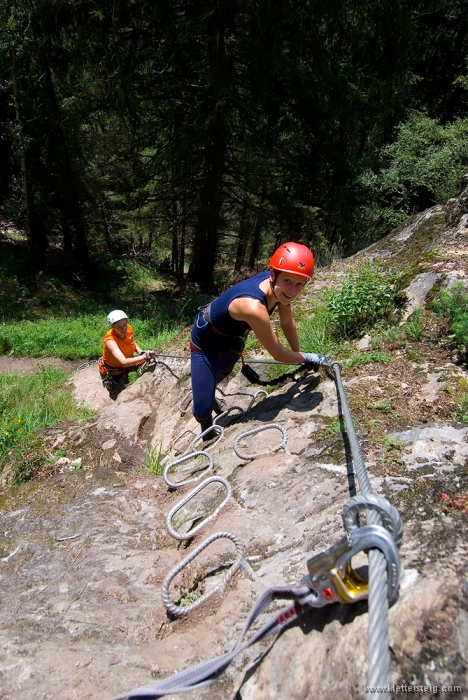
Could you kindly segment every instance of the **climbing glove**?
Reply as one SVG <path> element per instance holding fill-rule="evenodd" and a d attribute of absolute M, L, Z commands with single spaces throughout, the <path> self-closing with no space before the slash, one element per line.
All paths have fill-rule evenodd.
<path fill-rule="evenodd" d="M 304 353 L 304 357 L 305 357 L 304 361 L 300 366 L 305 369 L 314 371 L 318 371 L 321 363 L 319 355 L 315 353 Z"/>

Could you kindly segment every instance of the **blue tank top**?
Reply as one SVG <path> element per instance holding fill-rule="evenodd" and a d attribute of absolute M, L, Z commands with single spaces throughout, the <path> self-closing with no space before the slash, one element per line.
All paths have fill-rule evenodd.
<path fill-rule="evenodd" d="M 203 351 L 210 353 L 217 353 L 227 351 L 235 348 L 234 338 L 244 338 L 251 329 L 247 322 L 234 319 L 228 312 L 229 304 L 235 299 L 241 297 L 250 297 L 258 300 L 265 306 L 270 316 L 278 305 L 275 305 L 269 312 L 266 294 L 259 287 L 260 283 L 269 277 L 269 271 L 264 271 L 233 286 L 213 301 L 210 306 L 211 325 L 205 320 L 201 311 L 193 327 L 191 339 L 194 344 Z"/>

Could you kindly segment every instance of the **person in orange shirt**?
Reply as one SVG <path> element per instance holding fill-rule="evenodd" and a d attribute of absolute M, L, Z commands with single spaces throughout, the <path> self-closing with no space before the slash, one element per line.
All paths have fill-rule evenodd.
<path fill-rule="evenodd" d="M 129 323 L 127 315 L 121 310 L 115 310 L 108 313 L 107 320 L 111 328 L 104 336 L 103 353 L 98 366 L 103 384 L 110 394 L 111 398 L 115 399 L 129 381 L 128 375 L 129 371 L 135 371 L 152 357 L 154 351 L 142 351 L 134 339 L 133 329 Z"/>

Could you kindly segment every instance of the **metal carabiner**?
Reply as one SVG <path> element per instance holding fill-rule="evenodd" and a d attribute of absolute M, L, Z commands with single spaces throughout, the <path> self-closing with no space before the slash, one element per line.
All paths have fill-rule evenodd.
<path fill-rule="evenodd" d="M 333 602 L 350 603 L 359 601 L 368 597 L 368 582 L 351 566 L 351 558 L 362 551 L 375 548 L 381 550 L 387 560 L 388 584 L 388 595 L 389 601 L 393 600 L 398 590 L 400 574 L 400 561 L 397 547 L 393 538 L 389 531 L 379 525 L 366 525 L 351 532 L 329 548 L 318 554 L 307 561 L 309 575 L 303 578 L 302 583 L 308 585 L 317 595 L 322 605 Z"/>
<path fill-rule="evenodd" d="M 342 516 L 345 529 L 349 532 L 359 529 L 358 515 L 360 510 L 366 508 L 377 512 L 381 518 L 383 524 L 392 535 L 398 548 L 400 547 L 403 536 L 403 522 L 397 509 L 385 498 L 372 494 L 365 495 L 361 494 L 349 499 L 343 508 Z"/>

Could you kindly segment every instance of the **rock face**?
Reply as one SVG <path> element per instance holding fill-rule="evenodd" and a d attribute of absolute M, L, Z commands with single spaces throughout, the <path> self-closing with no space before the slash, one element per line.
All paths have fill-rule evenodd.
<path fill-rule="evenodd" d="M 126 389 L 114 403 L 102 393 L 97 369 L 90 367 L 74 376 L 76 397 L 102 413 L 96 421 L 65 435 L 49 435 L 50 445 L 61 444 L 69 464 L 80 466 L 4 494 L 2 502 L 0 567 L 2 664 L 0 686 L 4 700 L 110 698 L 134 687 L 146 685 L 232 647 L 254 602 L 268 587 L 298 584 L 307 571 L 306 560 L 343 537 L 342 508 L 356 487 L 346 438 L 341 431 L 336 386 L 325 371 L 288 382 L 268 394 L 249 384 L 240 373 L 223 382 L 220 393 L 230 407 L 240 407 L 220 421 L 225 433 L 211 447 L 196 441 L 198 425 L 190 414 L 190 376 L 186 361 L 167 359 Z M 444 687 L 468 689 L 468 655 L 467 516 L 462 507 L 467 489 L 468 427 L 455 421 L 449 387 L 466 379 L 464 369 L 453 364 L 448 349 L 435 350 L 429 342 L 415 349 L 395 348 L 391 363 L 342 370 L 345 389 L 357 427 L 373 489 L 398 507 L 406 523 L 401 555 L 404 570 L 399 597 L 388 612 L 393 684 L 413 687 L 405 692 L 433 698 Z M 306 614 L 281 633 L 242 653 L 212 685 L 193 694 L 201 700 L 328 700 L 332 697 L 365 698 L 368 666 L 367 602 L 351 605 L 331 604 Z M 449 206 L 452 228 L 445 228 L 445 208 L 435 208 L 359 255 L 384 260 L 410 253 L 421 257 L 444 240 L 445 251 L 408 291 L 416 309 L 422 306 L 433 284 L 468 275 L 468 248 L 459 229 L 464 201 Z M 168 572 L 212 533 L 232 531 L 244 545 L 244 562 L 222 591 L 182 618 L 170 619 L 161 598 L 161 586 Z M 170 600 L 188 605 L 218 584 L 236 556 L 234 544 L 227 538 L 217 539 L 175 578 L 170 588 Z M 183 456 L 194 449 L 209 449 L 217 476 L 227 480 L 232 494 L 214 520 L 209 517 L 227 494 L 219 482 L 213 482 L 178 509 L 170 523 L 176 532 L 185 536 L 208 520 L 195 535 L 179 541 L 170 536 L 164 522 L 169 511 L 205 477 L 208 459 L 183 462 L 169 471 L 173 483 L 200 478 L 180 488 L 170 488 L 156 470 Z M 343 261 L 318 272 L 319 287 L 342 273 Z M 249 437 L 240 435 L 273 422 L 282 426 L 264 429 Z M 460 691 L 446 690 L 443 697 L 460 697 Z"/>

